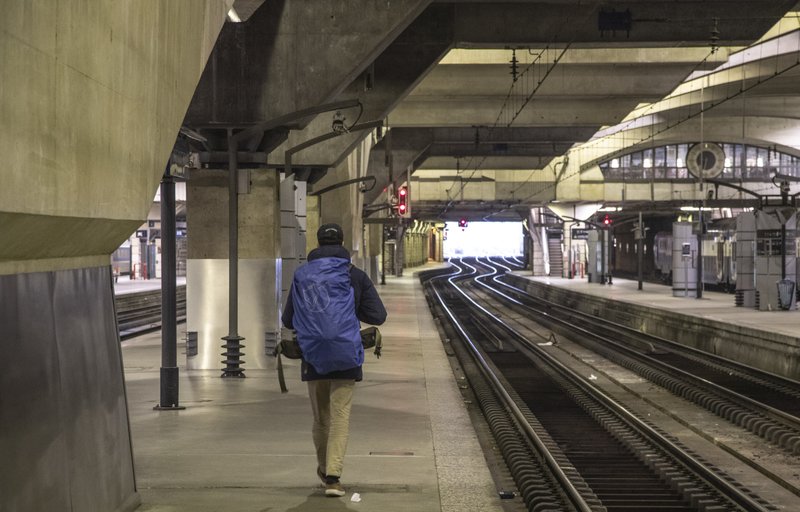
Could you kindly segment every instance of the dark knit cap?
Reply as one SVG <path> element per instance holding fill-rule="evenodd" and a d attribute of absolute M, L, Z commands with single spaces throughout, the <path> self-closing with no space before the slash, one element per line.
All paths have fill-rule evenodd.
<path fill-rule="evenodd" d="M 342 228 L 337 224 L 331 223 L 322 225 L 317 232 L 317 238 L 319 245 L 341 245 L 343 242 L 344 236 Z"/>

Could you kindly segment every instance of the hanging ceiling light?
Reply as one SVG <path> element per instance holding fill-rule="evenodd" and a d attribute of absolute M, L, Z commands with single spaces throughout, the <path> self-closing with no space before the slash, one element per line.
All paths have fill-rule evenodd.
<path fill-rule="evenodd" d="M 241 23 L 242 21 L 234 7 L 231 7 L 228 12 L 227 15 L 228 20 L 235 23 Z"/>

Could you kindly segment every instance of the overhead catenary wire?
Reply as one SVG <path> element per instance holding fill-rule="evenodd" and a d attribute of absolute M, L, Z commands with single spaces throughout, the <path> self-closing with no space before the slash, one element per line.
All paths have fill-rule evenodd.
<path fill-rule="evenodd" d="M 506 127 L 510 127 L 531 101 L 553 69 L 557 66 L 570 47 L 573 41 L 568 42 L 564 47 L 559 49 L 555 48 L 560 32 L 553 37 L 553 43 L 546 45 L 526 67 L 519 75 L 517 80 L 512 81 L 499 112 L 494 122 L 488 129 L 489 136 L 500 123 L 504 114 L 508 114 L 508 120 L 504 123 Z M 506 107 L 510 104 L 513 111 L 515 86 L 523 79 L 521 83 L 526 84 L 525 78 L 532 69 L 532 82 L 536 84 L 515 111 L 513 115 Z M 535 75 L 538 69 L 536 64 L 540 62 L 543 55 L 549 64 L 548 53 L 552 46 L 554 52 L 561 50 L 558 55 L 537 80 Z M 462 179 L 455 196 L 462 195 L 464 189 L 474 175 L 481 169 L 484 162 L 488 159 L 488 155 L 484 155 L 478 162 L 466 180 Z M 446 191 L 449 200 L 439 215 L 444 215 L 456 200 L 452 192 L 456 184 Z M 601 4 L 600 0 L 596 0 L 594 9 L 590 10 L 583 21 L 584 23 L 597 12 Z M 568 21 L 561 25 L 558 29 L 575 25 Z M 471 157 L 465 166 L 465 169 L 469 167 L 475 157 Z M 528 49 L 529 56 L 535 54 Z"/>
<path fill-rule="evenodd" d="M 740 96 L 743 100 L 743 110 L 746 94 L 759 86 L 787 73 L 800 65 L 800 43 L 796 52 L 796 59 L 782 69 L 777 69 L 778 64 L 784 55 L 777 51 L 770 57 L 775 59 L 777 70 L 749 79 L 749 85 L 746 71 L 752 61 L 743 61 L 737 66 L 728 66 L 724 71 L 728 77 L 733 69 L 739 68 L 741 72 L 741 86 L 728 93 L 728 85 L 732 82 L 726 81 L 724 85 L 726 93 L 725 97 L 702 106 L 699 110 L 680 117 L 676 121 L 668 122 L 659 129 L 652 132 L 629 145 L 625 145 L 622 149 L 605 154 L 602 158 L 607 159 L 623 153 L 629 147 L 647 142 L 674 128 L 694 119 L 707 112 Z M 602 144 L 610 141 L 606 136 L 599 139 L 585 143 L 580 149 L 603 150 Z M 692 90 L 688 92 L 653 104 L 648 107 L 648 111 L 660 104 L 684 97 L 691 103 Z M 591 164 L 584 164 L 564 176 L 562 181 L 574 177 L 589 168 Z M 544 187 L 545 188 L 520 200 L 525 201 L 546 190 L 556 187 L 559 183 L 553 182 Z M 627 121 L 624 125 L 628 127 L 643 119 L 644 114 Z M 712 72 L 692 80 L 707 80 L 712 76 L 720 74 Z M 619 129 L 607 137 L 617 134 L 624 137 L 629 130 Z M 766 59 L 763 55 L 764 46 L 760 44 L 758 61 Z M 746 117 L 743 112 L 742 121 L 743 137 L 746 127 Z M 792 28 L 789 32 L 800 32 L 797 28 Z M 756 67 L 762 70 L 760 62 Z M 609 148 L 615 148 L 619 145 L 613 145 Z M 787 34 L 779 34 L 778 38 Z"/>
<path fill-rule="evenodd" d="M 606 143 L 611 143 L 610 137 L 617 133 L 626 143 L 621 150 L 612 151 L 620 146 L 613 144 L 607 148 L 613 150 L 603 158 L 611 158 L 617 153 L 622 154 L 626 148 L 655 140 L 663 133 L 696 118 L 700 115 L 745 93 L 777 76 L 781 76 L 800 64 L 800 47 L 798 47 L 798 61 L 780 71 L 779 67 L 781 54 L 779 43 L 773 57 L 775 61 L 775 70 L 770 72 L 766 77 L 761 73 L 763 64 L 766 42 L 781 38 L 794 31 L 798 31 L 798 23 L 794 24 L 784 33 L 782 21 L 778 25 L 778 33 L 758 43 L 759 58 L 756 64 L 759 74 L 757 78 L 748 85 L 745 71 L 753 60 L 744 60 L 737 66 L 725 66 L 724 72 L 728 78 L 737 67 L 742 71 L 742 85 L 738 89 L 732 88 L 730 80 L 725 80 L 723 84 L 714 87 L 724 87 L 725 97 L 702 106 L 700 110 L 684 116 L 679 115 L 674 118 L 669 118 L 669 111 L 679 107 L 677 111 L 688 108 L 692 105 L 693 90 L 689 87 L 686 92 L 669 96 L 663 100 L 651 103 L 638 115 L 617 126 L 613 134 L 590 141 L 574 149 L 603 150 Z M 506 126 L 510 126 L 532 98 L 535 91 L 521 105 L 512 116 L 508 107 L 513 104 L 514 83 L 505 98 L 494 124 L 488 128 L 489 134 L 499 125 L 502 117 L 508 111 L 509 117 Z M 450 208 L 458 195 L 463 195 L 463 190 L 487 159 L 488 155 L 482 157 L 473 168 L 469 176 L 458 184 L 454 184 L 447 192 L 449 201 L 442 211 L 442 215 Z M 561 179 L 548 184 L 525 197 L 517 199 L 522 203 L 585 171 L 586 164 L 567 174 L 562 173 Z M 629 129 L 647 120 L 648 115 L 652 116 L 649 122 L 650 133 L 641 138 L 636 142 L 625 140 Z M 536 59 L 528 65 L 521 75 L 523 84 L 527 84 L 526 79 L 536 73 L 528 73 L 532 66 L 549 52 L 550 44 L 545 49 L 535 53 L 529 49 L 528 55 L 536 55 Z M 688 72 L 687 78 L 691 77 L 699 69 L 708 63 L 709 59 L 715 52 L 714 47 Z M 708 80 L 713 76 L 720 76 L 719 71 L 710 70 L 688 82 L 684 81 L 676 90 L 695 80 Z M 540 170 L 534 168 L 524 180 L 515 187 L 511 194 L 516 194 L 522 187 L 529 183 Z M 662 123 L 662 127 L 655 129 L 657 123 L 655 112 L 657 108 L 668 117 L 667 123 Z M 471 157 L 462 170 L 469 170 L 475 157 Z M 551 168 L 555 174 L 554 162 L 550 162 L 544 169 Z M 450 194 L 456 186 L 460 187 L 455 197 Z M 796 23 L 800 18 L 800 14 L 790 16 Z M 545 71 L 549 75 L 554 65 Z M 726 21 L 733 20 L 726 17 Z"/>

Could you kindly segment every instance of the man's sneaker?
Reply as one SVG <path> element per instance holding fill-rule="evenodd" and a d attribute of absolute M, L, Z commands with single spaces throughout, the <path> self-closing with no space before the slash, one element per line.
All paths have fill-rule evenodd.
<path fill-rule="evenodd" d="M 326 476 L 324 472 L 318 467 L 317 470 L 317 474 L 323 484 L 327 484 Z"/>
<path fill-rule="evenodd" d="M 343 497 L 346 493 L 340 482 L 335 482 L 326 484 L 325 495 L 328 497 Z"/>

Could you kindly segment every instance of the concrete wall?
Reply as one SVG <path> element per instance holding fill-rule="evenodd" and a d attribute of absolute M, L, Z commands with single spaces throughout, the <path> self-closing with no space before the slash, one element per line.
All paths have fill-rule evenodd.
<path fill-rule="evenodd" d="M 85 269 L 0 276 L 0 350 L 6 355 L 0 365 L 0 461 L 0 510 L 11 512 L 43 511 L 54 512 L 131 510 L 140 502 L 135 486 L 121 359 L 114 309 L 110 269 L 106 266 Z"/>
<path fill-rule="evenodd" d="M 226 14 L 226 0 L 188 1 L 97 2 L 93 0 L 62 0 L 43 2 L 0 1 L 0 69 L 4 70 L 0 98 L 0 154 L 4 154 L 3 183 L 0 192 L 0 274 L 82 267 L 107 263 L 107 257 L 145 219 L 191 96 Z"/>
<path fill-rule="evenodd" d="M 227 0 L 195 0 L 100 2 L 94 0 L 0 1 L 0 153 L 4 157 L 0 180 L 0 346 L 5 357 L 0 362 L 0 510 L 83 512 L 133 510 L 139 501 L 135 486 L 126 404 L 108 256 L 145 220 L 186 109 L 231 2 Z"/>

